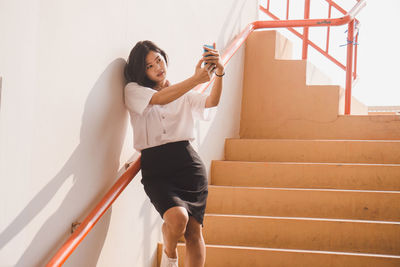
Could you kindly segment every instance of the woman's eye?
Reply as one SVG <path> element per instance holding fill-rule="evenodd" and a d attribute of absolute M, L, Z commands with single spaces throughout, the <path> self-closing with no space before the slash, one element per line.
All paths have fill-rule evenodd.
<path fill-rule="evenodd" d="M 152 65 L 150 65 L 146 67 L 148 68 L 146 69 L 150 69 L 152 66 Z"/>

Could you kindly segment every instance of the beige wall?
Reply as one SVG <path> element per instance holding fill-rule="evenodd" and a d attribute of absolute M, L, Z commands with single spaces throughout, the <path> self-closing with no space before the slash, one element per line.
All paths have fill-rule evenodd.
<path fill-rule="evenodd" d="M 71 223 L 82 219 L 118 177 L 120 168 L 134 153 L 132 146 L 132 131 L 128 122 L 128 115 L 123 105 L 123 85 L 122 68 L 131 48 L 137 41 L 145 39 L 153 40 L 168 53 L 170 59 L 169 78 L 175 83 L 194 73 L 194 67 L 202 53 L 201 44 L 216 42 L 218 49 L 223 49 L 247 23 L 257 19 L 257 0 L 191 1 L 87 0 L 83 1 L 39 0 L 0 0 L 0 75 L 2 79 L 2 90 L 0 116 L 0 190 L 1 197 L 0 222 L 0 266 L 40 266 L 68 236 Z M 162 221 L 145 195 L 139 177 L 135 178 L 113 207 L 88 236 L 64 266 L 154 266 L 157 241 L 161 241 L 160 229 Z M 219 109 L 211 122 L 199 123 L 196 128 L 199 150 L 208 167 L 210 159 L 222 158 L 224 137 L 238 137 L 242 76 L 243 48 L 227 69 L 225 88 Z"/>

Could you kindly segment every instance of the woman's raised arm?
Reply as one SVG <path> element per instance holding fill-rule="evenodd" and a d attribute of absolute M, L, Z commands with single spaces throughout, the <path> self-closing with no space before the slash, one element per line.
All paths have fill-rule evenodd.
<path fill-rule="evenodd" d="M 208 108 L 214 107 L 218 105 L 220 98 L 222 90 L 223 81 L 224 72 L 224 68 L 223 63 L 220 57 L 218 50 L 212 49 L 205 47 L 208 51 L 203 54 L 205 61 L 211 65 L 215 65 L 215 75 L 217 76 L 209 96 L 207 97 L 205 107 Z"/>
<path fill-rule="evenodd" d="M 201 65 L 203 61 L 203 57 L 196 66 L 195 73 L 189 78 L 181 82 L 164 88 L 158 92 L 154 93 L 149 103 L 155 105 L 163 105 L 171 102 L 183 95 L 199 84 L 209 81 L 210 77 L 206 67 L 202 67 Z"/>

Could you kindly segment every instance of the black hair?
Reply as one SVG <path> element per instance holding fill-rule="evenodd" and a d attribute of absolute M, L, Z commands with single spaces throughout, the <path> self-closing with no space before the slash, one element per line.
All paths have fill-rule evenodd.
<path fill-rule="evenodd" d="M 127 83 L 131 82 L 135 82 L 142 86 L 153 88 L 157 84 L 148 78 L 146 74 L 146 57 L 149 52 L 152 51 L 156 52 L 162 55 L 168 67 L 168 57 L 166 53 L 151 41 L 146 40 L 137 42 L 131 51 L 128 59 L 124 69 L 124 75 Z"/>

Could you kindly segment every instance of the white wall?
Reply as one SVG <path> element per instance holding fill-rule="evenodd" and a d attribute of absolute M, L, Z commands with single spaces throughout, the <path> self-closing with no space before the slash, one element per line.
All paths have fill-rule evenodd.
<path fill-rule="evenodd" d="M 257 0 L 191 1 L 183 0 L 169 1 L 87 0 L 83 1 L 39 0 L 0 0 L 0 75 L 2 79 L 2 91 L 0 111 L 0 222 L 0 266 L 41 266 L 55 250 L 69 235 L 71 223 L 82 219 L 119 176 L 121 167 L 135 152 L 132 147 L 132 134 L 123 102 L 122 90 L 124 85 L 122 70 L 130 50 L 137 41 L 147 39 L 152 40 L 165 50 L 170 57 L 169 78 L 175 83 L 190 76 L 202 53 L 202 44 L 216 42 L 220 51 L 250 22 L 256 20 L 258 11 Z M 160 229 L 162 221 L 143 192 L 139 175 L 130 185 L 64 266 L 155 266 L 156 242 L 161 241 Z M 212 121 L 199 123 L 197 129 L 199 151 L 208 167 L 211 159 L 223 158 L 223 138 L 238 136 L 242 72 L 243 50 L 242 48 L 226 70 L 225 87 L 218 111 Z"/>

